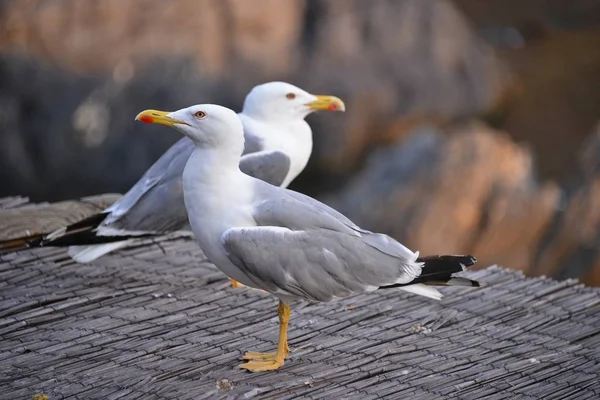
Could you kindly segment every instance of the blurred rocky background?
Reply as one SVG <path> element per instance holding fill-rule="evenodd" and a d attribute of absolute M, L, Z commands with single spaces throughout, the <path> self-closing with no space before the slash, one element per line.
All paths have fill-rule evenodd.
<path fill-rule="evenodd" d="M 334 94 L 346 100 L 347 113 L 310 115 L 316 148 L 309 167 L 292 187 L 327 201 L 366 228 L 386 232 L 423 253 L 473 253 L 479 257 L 481 267 L 494 263 L 536 274 L 579 278 L 589 284 L 600 286 L 600 0 L 175 0 L 7 0 L 0 2 L 0 195 L 28 195 L 34 200 L 58 200 L 100 193 L 126 191 L 179 135 L 171 130 L 134 124 L 133 117 L 144 108 L 175 109 L 200 102 L 215 102 L 240 110 L 245 95 L 254 85 L 271 80 L 287 80 L 314 93 Z"/>

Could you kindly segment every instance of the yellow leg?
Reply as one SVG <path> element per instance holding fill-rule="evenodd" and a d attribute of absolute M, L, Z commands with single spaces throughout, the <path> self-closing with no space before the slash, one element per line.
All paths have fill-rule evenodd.
<path fill-rule="evenodd" d="M 244 285 L 239 282 L 236 281 L 230 278 L 229 277 L 230 284 L 232 288 L 237 288 L 244 287 Z"/>
<path fill-rule="evenodd" d="M 230 285 L 233 288 L 238 288 L 245 287 L 245 285 L 241 283 L 230 278 L 229 277 Z M 260 291 L 264 293 L 269 293 L 261 289 L 252 289 Z"/>
<path fill-rule="evenodd" d="M 289 306 L 280 301 L 278 309 L 278 312 L 280 324 L 278 349 L 276 353 L 246 352 L 242 358 L 248 362 L 240 365 L 239 367 L 254 372 L 273 370 L 280 368 L 284 363 L 285 359 L 289 353 L 289 347 L 287 343 L 287 332 L 291 311 Z"/>

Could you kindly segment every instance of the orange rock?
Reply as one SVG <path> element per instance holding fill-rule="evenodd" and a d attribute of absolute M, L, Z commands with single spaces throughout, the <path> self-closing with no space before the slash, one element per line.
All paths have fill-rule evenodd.
<path fill-rule="evenodd" d="M 553 218 L 559 203 L 560 189 L 551 182 L 540 187 L 534 181 L 531 156 L 528 151 L 516 144 L 506 135 L 479 124 L 472 124 L 468 126 L 455 127 L 444 133 L 432 128 L 418 130 L 394 151 L 386 150 L 374 155 L 368 166 L 338 198 L 331 200 L 333 204 L 368 228 L 388 233 L 424 254 L 451 253 L 471 253 L 477 256 L 482 266 L 496 263 L 515 269 L 528 270 L 536 254 L 538 244 Z"/>
<path fill-rule="evenodd" d="M 571 183 L 569 192 L 563 212 L 558 215 L 552 227 L 547 233 L 546 243 L 541 247 L 539 256 L 532 268 L 532 272 L 562 277 L 582 277 L 587 284 L 598 284 L 597 280 L 600 275 L 600 218 L 600 151 L 600 123 L 593 133 L 584 143 L 578 157 L 579 175 Z"/>

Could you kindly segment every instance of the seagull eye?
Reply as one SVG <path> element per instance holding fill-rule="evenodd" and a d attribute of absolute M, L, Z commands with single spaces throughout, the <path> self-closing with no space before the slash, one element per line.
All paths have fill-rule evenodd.
<path fill-rule="evenodd" d="M 292 100 L 296 98 L 296 95 L 293 93 L 288 93 L 287 95 L 286 93 L 286 97 L 288 100 Z"/>
<path fill-rule="evenodd" d="M 206 113 L 203 111 L 198 111 L 194 113 L 194 117 L 198 119 L 202 119 L 206 118 Z"/>

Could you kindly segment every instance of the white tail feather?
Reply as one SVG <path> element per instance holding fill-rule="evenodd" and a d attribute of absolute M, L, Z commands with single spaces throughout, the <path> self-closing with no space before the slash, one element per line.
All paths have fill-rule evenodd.
<path fill-rule="evenodd" d="M 70 246 L 68 249 L 69 256 L 79 263 L 89 263 L 113 251 L 127 246 L 133 242 L 133 240 L 124 240 L 122 241 L 98 245 Z"/>
<path fill-rule="evenodd" d="M 437 300 L 441 300 L 443 296 L 438 290 L 432 287 L 421 284 L 412 284 L 414 285 L 402 286 L 398 287 L 398 289 L 408 292 Z"/>

